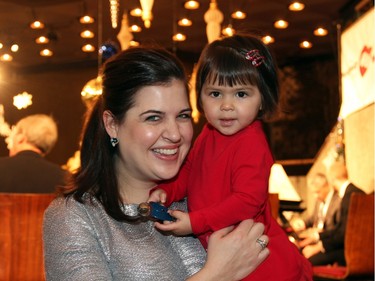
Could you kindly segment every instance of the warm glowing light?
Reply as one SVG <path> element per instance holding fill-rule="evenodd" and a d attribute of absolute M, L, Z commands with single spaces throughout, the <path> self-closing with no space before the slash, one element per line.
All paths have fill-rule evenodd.
<path fill-rule="evenodd" d="M 304 41 L 303 41 L 299 44 L 300 48 L 302 48 L 307 49 L 312 47 L 312 43 L 306 40 Z"/>
<path fill-rule="evenodd" d="M 278 29 L 283 29 L 287 28 L 289 24 L 288 23 L 287 21 L 283 20 L 279 20 L 274 23 L 274 27 Z"/>
<path fill-rule="evenodd" d="M 82 46 L 82 48 L 81 48 L 83 52 L 93 52 L 95 51 L 95 47 L 94 46 L 90 44 L 85 44 L 87 45 Z"/>
<path fill-rule="evenodd" d="M 102 80 L 100 76 L 97 76 L 97 77 L 88 81 L 84 87 L 81 92 L 81 95 L 82 99 L 87 100 L 91 99 L 94 97 L 102 94 Z"/>
<path fill-rule="evenodd" d="M 186 18 L 183 18 L 179 20 L 178 23 L 179 26 L 190 26 L 192 25 L 192 21 L 190 19 Z"/>
<path fill-rule="evenodd" d="M 9 54 L 6 53 L 6 54 L 1 55 L 0 57 L 0 61 L 8 62 L 13 60 L 13 57 Z"/>
<path fill-rule="evenodd" d="M 315 28 L 314 32 L 313 32 L 315 36 L 326 36 L 328 34 L 328 30 L 324 28 L 320 27 L 316 29 Z"/>
<path fill-rule="evenodd" d="M 44 27 L 44 23 L 43 23 L 40 21 L 37 20 L 33 22 L 30 24 L 30 27 L 33 29 L 43 29 Z"/>
<path fill-rule="evenodd" d="M 140 8 L 136 8 L 130 11 L 130 15 L 136 17 L 141 17 L 142 15 L 142 10 Z"/>
<path fill-rule="evenodd" d="M 135 33 L 140 32 L 142 31 L 142 29 L 139 25 L 133 24 L 134 25 L 130 26 L 130 31 L 133 32 L 137 32 Z"/>
<path fill-rule="evenodd" d="M 46 44 L 50 41 L 49 40 L 48 38 L 44 36 L 41 36 L 37 38 L 36 37 L 35 42 L 38 44 Z"/>
<path fill-rule="evenodd" d="M 82 16 L 79 21 L 81 22 L 79 23 L 86 24 L 90 24 L 95 22 L 94 18 L 88 15 L 84 15 L 86 16 Z"/>
<path fill-rule="evenodd" d="M 95 34 L 91 31 L 89 30 L 85 30 L 81 32 L 80 35 L 82 38 L 94 38 Z"/>
<path fill-rule="evenodd" d="M 186 40 L 186 36 L 185 35 L 181 33 L 178 33 L 173 36 L 173 41 L 177 41 L 181 42 L 179 41 L 184 41 Z"/>
<path fill-rule="evenodd" d="M 288 8 L 289 8 L 290 11 L 302 11 L 304 9 L 305 5 L 302 3 L 297 1 L 292 3 L 291 3 Z"/>
<path fill-rule="evenodd" d="M 231 26 L 233 25 L 228 25 L 227 27 L 223 28 L 222 33 L 223 35 L 228 36 L 233 36 L 235 33 L 235 29 Z"/>
<path fill-rule="evenodd" d="M 267 44 L 274 43 L 275 41 L 275 40 L 272 36 L 268 35 L 267 35 L 263 37 L 262 38 L 263 43 Z"/>
<path fill-rule="evenodd" d="M 0 49 L 4 48 L 3 47 L 3 44 L 1 42 L 0 44 Z"/>
<path fill-rule="evenodd" d="M 32 104 L 32 95 L 28 94 L 27 92 L 23 92 L 13 97 L 13 105 L 18 109 L 26 108 Z"/>
<path fill-rule="evenodd" d="M 234 12 L 231 14 L 232 19 L 233 18 L 236 19 L 245 19 L 247 15 L 245 15 L 247 14 L 239 10 Z"/>
<path fill-rule="evenodd" d="M 140 43 L 138 41 L 132 40 L 130 42 L 130 46 L 135 47 L 140 46 Z"/>
<path fill-rule="evenodd" d="M 17 52 L 19 49 L 19 45 L 17 44 L 12 44 L 10 49 L 11 49 L 12 52 Z"/>
<path fill-rule="evenodd" d="M 113 29 L 117 28 L 118 24 L 118 19 L 119 5 L 120 5 L 118 0 L 110 0 L 110 6 L 111 24 Z"/>
<path fill-rule="evenodd" d="M 140 0 L 140 2 L 142 10 L 142 19 L 146 28 L 150 28 L 151 26 L 151 22 L 153 18 L 152 9 L 154 2 L 154 0 Z"/>
<path fill-rule="evenodd" d="M 51 50 L 47 49 L 42 49 L 44 50 L 40 51 L 40 55 L 45 57 L 49 57 L 53 55 L 53 52 Z"/>
<path fill-rule="evenodd" d="M 184 3 L 184 7 L 187 9 L 192 10 L 198 9 L 200 5 L 201 4 L 197 1 L 189 0 L 191 1 L 187 1 Z"/>

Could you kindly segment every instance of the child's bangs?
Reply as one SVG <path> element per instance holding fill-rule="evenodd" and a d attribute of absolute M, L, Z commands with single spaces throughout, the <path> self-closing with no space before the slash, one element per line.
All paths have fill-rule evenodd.
<path fill-rule="evenodd" d="M 220 86 L 228 86 L 232 87 L 236 85 L 246 85 L 250 84 L 258 87 L 258 73 L 255 67 L 250 64 L 244 57 L 242 61 L 235 58 L 230 58 L 225 60 L 224 59 L 220 60 L 212 61 L 208 69 L 210 69 L 207 78 L 210 83 L 213 84 L 217 83 Z"/>

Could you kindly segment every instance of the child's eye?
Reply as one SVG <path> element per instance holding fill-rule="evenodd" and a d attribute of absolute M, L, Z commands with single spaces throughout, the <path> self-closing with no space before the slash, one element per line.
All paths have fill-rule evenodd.
<path fill-rule="evenodd" d="M 219 97 L 220 97 L 220 93 L 216 91 L 213 91 L 212 93 L 211 91 L 209 95 L 212 97 L 216 97 L 214 98 Z"/>
<path fill-rule="evenodd" d="M 238 92 L 236 94 L 239 98 L 243 98 L 248 96 L 249 95 L 245 92 L 242 91 Z"/>

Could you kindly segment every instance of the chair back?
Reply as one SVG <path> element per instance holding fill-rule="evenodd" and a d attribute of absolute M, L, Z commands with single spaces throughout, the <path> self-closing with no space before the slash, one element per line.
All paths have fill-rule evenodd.
<path fill-rule="evenodd" d="M 15 281 L 19 280 L 26 281 L 36 280 L 40 281 L 45 280 L 44 274 L 42 232 L 43 215 L 45 210 L 54 198 L 55 194 L 33 194 L 11 193 L 0 193 L 0 280 L 10 280 Z"/>
<path fill-rule="evenodd" d="M 374 275 L 374 194 L 363 194 L 353 193 L 351 196 L 345 238 L 345 257 L 347 265 L 347 276 L 353 276 Z"/>

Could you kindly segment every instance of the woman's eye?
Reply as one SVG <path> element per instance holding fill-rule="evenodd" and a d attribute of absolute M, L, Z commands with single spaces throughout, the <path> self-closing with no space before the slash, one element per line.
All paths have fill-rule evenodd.
<path fill-rule="evenodd" d="M 183 113 L 179 115 L 178 118 L 183 119 L 191 119 L 191 113 Z"/>
<path fill-rule="evenodd" d="M 145 117 L 147 118 L 144 120 L 148 121 L 152 121 L 150 122 L 154 121 L 158 121 L 162 118 L 161 117 L 156 115 L 152 115 L 152 116 Z"/>
<path fill-rule="evenodd" d="M 236 94 L 239 98 L 243 98 L 248 96 L 249 95 L 245 92 L 237 92 Z"/>

